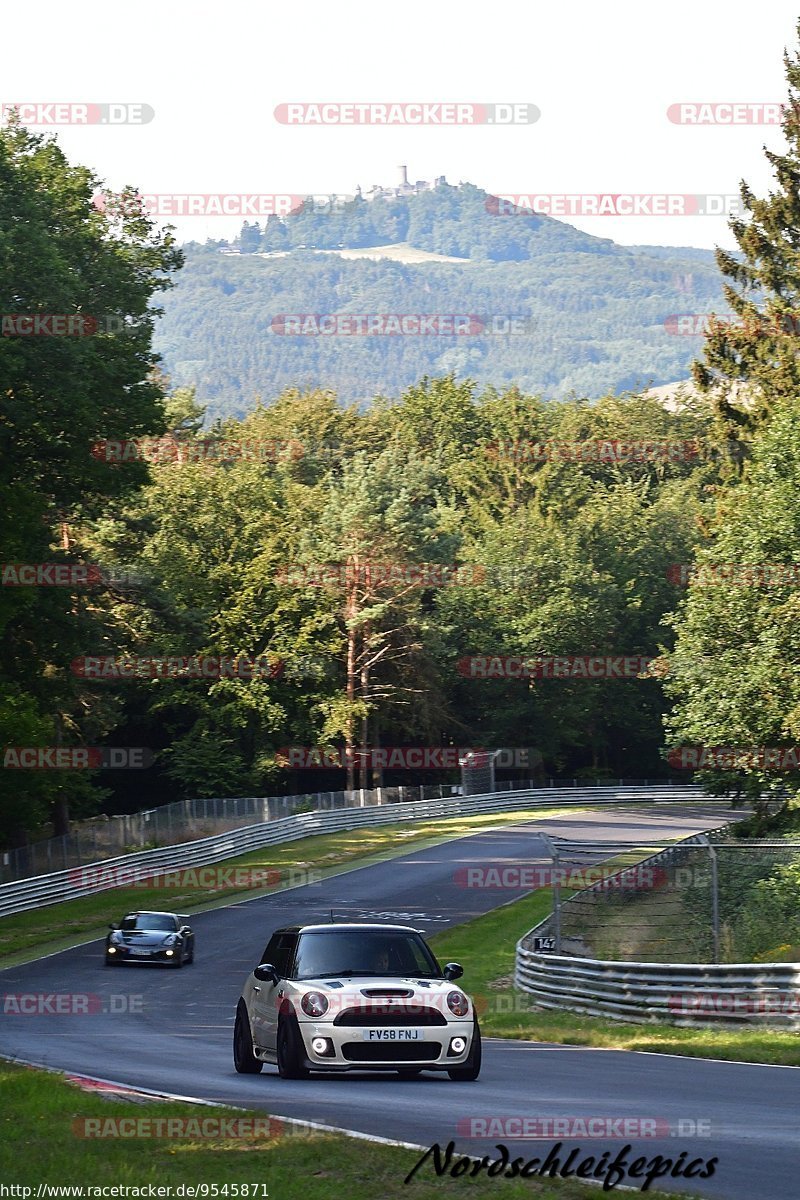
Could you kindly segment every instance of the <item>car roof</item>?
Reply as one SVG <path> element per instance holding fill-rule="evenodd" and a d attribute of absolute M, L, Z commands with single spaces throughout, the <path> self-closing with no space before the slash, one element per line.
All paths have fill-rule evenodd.
<path fill-rule="evenodd" d="M 146 916 L 144 917 L 155 916 L 163 916 L 178 919 L 179 914 L 172 912 L 153 910 L 135 910 L 126 913 L 124 919 L 131 917 Z"/>
<path fill-rule="evenodd" d="M 416 933 L 421 932 L 414 927 L 403 925 L 360 922 L 328 922 L 315 924 L 283 926 L 273 932 L 277 933 L 331 932 L 343 930 L 348 931 L 368 931 Z"/>

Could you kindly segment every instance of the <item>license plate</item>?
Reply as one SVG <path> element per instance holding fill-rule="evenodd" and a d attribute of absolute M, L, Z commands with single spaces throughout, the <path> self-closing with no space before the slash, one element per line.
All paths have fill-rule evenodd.
<path fill-rule="evenodd" d="M 135 956 L 148 956 L 151 954 L 151 950 L 146 948 L 132 948 L 130 951 L 131 954 Z"/>
<path fill-rule="evenodd" d="M 364 1029 L 363 1034 L 364 1040 L 372 1042 L 401 1042 L 422 1040 L 424 1036 L 424 1031 L 420 1029 L 404 1028 L 387 1028 L 385 1029 Z"/>

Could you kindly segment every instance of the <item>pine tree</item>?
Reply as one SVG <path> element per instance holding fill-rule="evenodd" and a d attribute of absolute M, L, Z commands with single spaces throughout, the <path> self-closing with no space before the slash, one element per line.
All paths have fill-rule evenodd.
<path fill-rule="evenodd" d="M 741 253 L 716 250 L 717 263 L 727 280 L 723 293 L 738 321 L 712 320 L 704 349 L 704 361 L 693 363 L 693 377 L 699 389 L 710 397 L 724 436 L 746 442 L 780 399 L 796 395 L 800 389 L 800 167 L 800 54 L 783 52 L 789 93 L 780 124 L 789 147 L 782 155 L 763 147 L 779 186 L 765 199 L 758 199 L 743 179 L 739 191 L 745 214 L 728 222 Z M 800 22 L 796 30 L 800 40 Z"/>

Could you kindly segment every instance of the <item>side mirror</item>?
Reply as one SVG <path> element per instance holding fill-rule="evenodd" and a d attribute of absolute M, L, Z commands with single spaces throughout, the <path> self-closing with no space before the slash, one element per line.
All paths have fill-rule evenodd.
<path fill-rule="evenodd" d="M 461 978 L 463 975 L 463 968 L 460 964 L 452 962 L 447 964 L 446 965 L 443 973 L 445 978 L 451 981 Z"/>
<path fill-rule="evenodd" d="M 118 927 L 117 923 L 113 923 L 113 922 L 108 925 L 109 930 L 116 930 L 119 928 Z"/>
<path fill-rule="evenodd" d="M 254 977 L 264 982 L 270 982 L 277 985 L 279 977 L 275 967 L 269 963 L 262 963 L 255 968 L 253 972 Z"/>

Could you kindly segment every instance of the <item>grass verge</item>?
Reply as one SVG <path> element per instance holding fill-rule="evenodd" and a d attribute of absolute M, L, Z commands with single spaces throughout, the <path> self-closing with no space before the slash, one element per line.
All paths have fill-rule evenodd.
<path fill-rule="evenodd" d="M 202 886 L 200 881 L 187 887 L 153 888 L 142 885 L 114 888 L 104 892 L 0 918 L 0 963 L 6 967 L 104 935 L 108 924 L 128 911 L 153 909 L 182 912 L 224 906 L 231 901 L 281 890 L 279 886 L 259 889 L 228 887 L 218 888 Z M 216 867 L 276 870 L 287 874 L 291 884 L 294 872 L 315 870 L 325 878 L 344 868 L 353 869 L 403 855 L 411 847 L 418 849 L 495 826 L 583 811 L 555 807 L 500 814 L 489 814 L 356 829 L 308 837 L 251 852 L 227 860 Z"/>
<path fill-rule="evenodd" d="M 519 938 L 547 915 L 551 908 L 551 890 L 542 889 L 476 919 L 433 936 L 431 944 L 440 962 L 457 961 L 465 965 L 464 988 L 476 1000 L 483 1033 L 488 1036 L 601 1048 L 625 1049 L 767 1064 L 800 1065 L 800 1033 L 751 1028 L 697 1029 L 660 1024 L 635 1025 L 574 1013 L 532 1009 L 527 995 L 513 986 L 515 946 Z"/>
<path fill-rule="evenodd" d="M 76 1133 L 85 1118 L 102 1120 L 97 1129 L 107 1129 L 106 1121 L 175 1118 L 193 1122 L 255 1118 L 264 1129 L 265 1114 L 172 1102 L 132 1103 L 87 1094 L 57 1075 L 0 1062 L 0 1176 L 4 1184 L 32 1188 L 28 1195 L 36 1197 L 38 1185 L 145 1188 L 151 1185 L 166 1187 L 207 1185 L 206 1196 L 235 1196 L 263 1200 L 338 1200 L 344 1194 L 351 1200 L 414 1200 L 435 1195 L 447 1197 L 495 1197 L 498 1193 L 496 1179 L 435 1176 L 429 1160 L 406 1186 L 404 1179 L 421 1157 L 420 1152 L 322 1132 L 293 1136 L 288 1125 L 270 1131 L 271 1136 L 218 1137 L 208 1141 L 193 1137 L 121 1137 L 85 1138 Z M 509 1200 L 587 1200 L 586 1186 L 577 1180 L 552 1181 L 533 1177 L 522 1180 L 502 1180 L 501 1192 Z M 531 1148 L 525 1158 L 546 1154 L 550 1144 Z M 446 1117 L 440 1137 L 444 1146 L 450 1139 Z M 669 1200 L 664 1192 L 648 1191 L 653 1200 Z"/>

